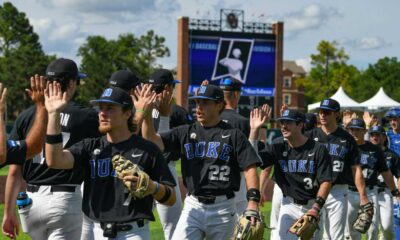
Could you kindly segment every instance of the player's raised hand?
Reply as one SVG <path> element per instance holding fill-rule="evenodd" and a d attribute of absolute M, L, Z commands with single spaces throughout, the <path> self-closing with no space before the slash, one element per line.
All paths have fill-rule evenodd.
<path fill-rule="evenodd" d="M 350 110 L 346 109 L 343 113 L 342 122 L 344 126 L 347 126 L 350 122 L 352 118 L 353 113 Z"/>
<path fill-rule="evenodd" d="M 61 91 L 61 87 L 59 83 L 55 81 L 52 82 L 54 83 L 47 82 L 47 84 L 45 92 L 45 107 L 49 114 L 52 113 L 56 113 L 62 111 L 65 106 L 67 105 L 68 101 L 68 96 L 67 92 L 62 93 L 64 92 Z"/>
<path fill-rule="evenodd" d="M 25 89 L 26 92 L 33 102 L 37 104 L 44 104 L 45 99 L 44 94 L 46 86 L 45 80 L 43 76 L 40 76 L 36 74 L 36 75 L 31 77 L 30 79 L 30 83 L 31 89 Z"/>
<path fill-rule="evenodd" d="M 161 116 L 169 116 L 172 110 L 172 101 L 173 91 L 164 90 L 159 94 L 157 96 L 157 101 L 156 106 L 157 104 L 157 109 L 160 113 Z"/>
<path fill-rule="evenodd" d="M 260 129 L 268 120 L 268 113 L 259 108 L 256 108 L 252 110 L 250 114 L 250 125 L 251 129 Z M 268 108 L 267 111 L 269 111 Z"/>
<path fill-rule="evenodd" d="M 144 84 L 142 87 L 138 86 L 136 88 L 133 95 L 131 95 L 137 113 L 141 112 L 145 113 L 149 113 L 153 108 L 156 101 L 157 95 L 156 93 L 151 91 L 151 85 L 149 84 Z"/>
<path fill-rule="evenodd" d="M 3 84 L 1 82 L 0 84 L 0 114 L 5 114 L 6 110 L 6 106 L 7 104 L 6 100 L 7 94 L 7 88 L 4 88 Z"/>

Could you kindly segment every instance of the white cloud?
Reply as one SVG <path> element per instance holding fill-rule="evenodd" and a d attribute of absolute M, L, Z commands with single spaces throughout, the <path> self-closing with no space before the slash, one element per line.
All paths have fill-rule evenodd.
<path fill-rule="evenodd" d="M 299 59 L 295 60 L 296 64 L 302 66 L 306 72 L 309 72 L 310 71 L 312 66 L 311 63 L 311 59 L 309 58 L 301 58 L 303 59 Z"/>
<path fill-rule="evenodd" d="M 55 40 L 64 40 L 69 39 L 75 37 L 78 32 L 79 34 L 79 29 L 76 23 L 69 23 L 64 25 L 59 26 L 52 32 L 50 36 L 50 40 L 54 41 Z"/>
<path fill-rule="evenodd" d="M 349 47 L 356 50 L 363 50 L 361 51 L 368 50 L 376 50 L 385 48 L 391 46 L 391 44 L 386 42 L 383 38 L 379 37 L 361 37 L 363 38 L 353 39 L 344 39 L 340 40 L 341 44 Z"/>
<path fill-rule="evenodd" d="M 289 37 L 293 37 L 303 31 L 315 29 L 319 29 L 331 19 L 342 16 L 337 9 L 332 7 L 327 7 L 317 4 L 311 4 L 302 9 L 298 11 L 292 12 L 279 17 L 270 16 L 269 19 L 277 18 L 281 21 L 284 21 L 285 25 L 285 31 L 288 31 Z"/>
<path fill-rule="evenodd" d="M 34 28 L 34 31 L 38 33 L 45 32 L 52 26 L 53 22 L 50 18 L 46 18 L 36 19 L 33 18 L 29 19 L 31 24 Z"/>

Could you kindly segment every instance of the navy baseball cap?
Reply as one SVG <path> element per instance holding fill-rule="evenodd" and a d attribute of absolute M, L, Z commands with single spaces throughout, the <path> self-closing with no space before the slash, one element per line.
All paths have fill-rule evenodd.
<path fill-rule="evenodd" d="M 358 129 L 366 129 L 366 125 L 364 121 L 365 120 L 363 120 L 359 118 L 353 118 L 350 122 L 347 127 L 349 128 Z"/>
<path fill-rule="evenodd" d="M 132 98 L 130 96 L 126 91 L 120 88 L 116 87 L 110 87 L 106 89 L 105 89 L 100 98 L 95 100 L 91 100 L 90 103 L 93 105 L 97 105 L 100 103 L 109 103 L 127 107 L 132 108 L 133 106 Z"/>
<path fill-rule="evenodd" d="M 77 80 L 88 77 L 84 73 L 80 73 L 76 64 L 73 60 L 62 58 L 60 58 L 53 61 L 48 65 L 46 69 L 45 76 L 48 78 L 61 78 L 66 76 L 70 76 Z"/>
<path fill-rule="evenodd" d="M 304 113 L 301 112 L 296 110 L 289 109 L 282 111 L 282 116 L 276 119 L 279 121 L 282 120 L 294 121 L 301 122 L 305 122 L 305 117 Z"/>
<path fill-rule="evenodd" d="M 228 78 L 226 78 L 220 81 L 220 88 L 224 91 L 241 91 L 242 85 L 242 83 L 234 79 Z"/>
<path fill-rule="evenodd" d="M 400 108 L 398 107 L 394 107 L 390 108 L 385 114 L 385 117 L 388 118 L 399 118 L 400 116 Z"/>
<path fill-rule="evenodd" d="M 148 82 L 149 84 L 160 85 L 172 84 L 176 83 L 180 83 L 180 81 L 174 79 L 172 72 L 166 69 L 156 69 L 151 75 Z"/>
<path fill-rule="evenodd" d="M 386 134 L 386 132 L 384 128 L 382 126 L 378 125 L 376 126 L 374 126 L 369 129 L 369 133 L 371 134 L 373 133 Z"/>
<path fill-rule="evenodd" d="M 337 112 L 338 111 L 340 110 L 340 103 L 333 99 L 325 99 L 321 101 L 320 106 L 318 109 L 328 110 Z"/>
<path fill-rule="evenodd" d="M 128 92 L 133 88 L 135 88 L 140 83 L 138 77 L 132 72 L 128 70 L 120 70 L 113 73 L 110 78 L 109 81 L 110 86 L 118 87 Z"/>
<path fill-rule="evenodd" d="M 224 97 L 222 89 L 216 85 L 208 84 L 209 85 L 201 86 L 199 88 L 195 96 L 190 97 L 189 99 L 207 99 L 215 101 L 220 101 L 224 99 Z"/>

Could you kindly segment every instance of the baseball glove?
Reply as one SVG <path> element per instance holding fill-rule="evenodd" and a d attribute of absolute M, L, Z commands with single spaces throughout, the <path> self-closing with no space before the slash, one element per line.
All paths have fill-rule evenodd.
<path fill-rule="evenodd" d="M 372 202 L 368 202 L 367 204 L 360 206 L 360 208 L 358 211 L 358 216 L 353 225 L 354 230 L 355 230 L 361 233 L 366 233 L 370 226 L 372 222 L 373 214 L 373 204 Z"/>
<path fill-rule="evenodd" d="M 318 226 L 319 221 L 319 217 L 318 212 L 311 210 L 309 210 L 309 211 L 292 224 L 293 225 L 289 228 L 289 232 L 296 235 L 302 240 L 308 240 L 312 238 Z"/>
<path fill-rule="evenodd" d="M 133 163 L 129 160 L 125 158 L 121 155 L 115 155 L 112 159 L 113 168 L 115 169 L 116 174 L 118 178 L 122 179 L 126 176 L 135 176 L 139 179 L 135 182 L 127 181 L 123 181 L 125 186 L 134 198 L 143 198 L 146 196 L 152 194 L 149 190 L 149 181 L 150 183 L 149 175 L 140 169 L 138 165 Z"/>
<path fill-rule="evenodd" d="M 261 212 L 249 209 L 248 208 L 241 216 L 235 228 L 232 239 L 235 240 L 262 240 L 263 238 L 264 230 L 265 226 Z M 256 225 L 252 225 L 251 221 L 251 217 L 255 217 L 256 221 Z"/>

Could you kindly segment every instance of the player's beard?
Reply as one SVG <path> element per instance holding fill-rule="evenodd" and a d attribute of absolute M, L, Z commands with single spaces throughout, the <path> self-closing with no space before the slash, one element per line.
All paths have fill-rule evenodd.
<path fill-rule="evenodd" d="M 99 131 L 101 134 L 105 134 L 111 131 L 111 126 L 109 125 L 104 126 L 100 125 L 99 126 Z"/>

